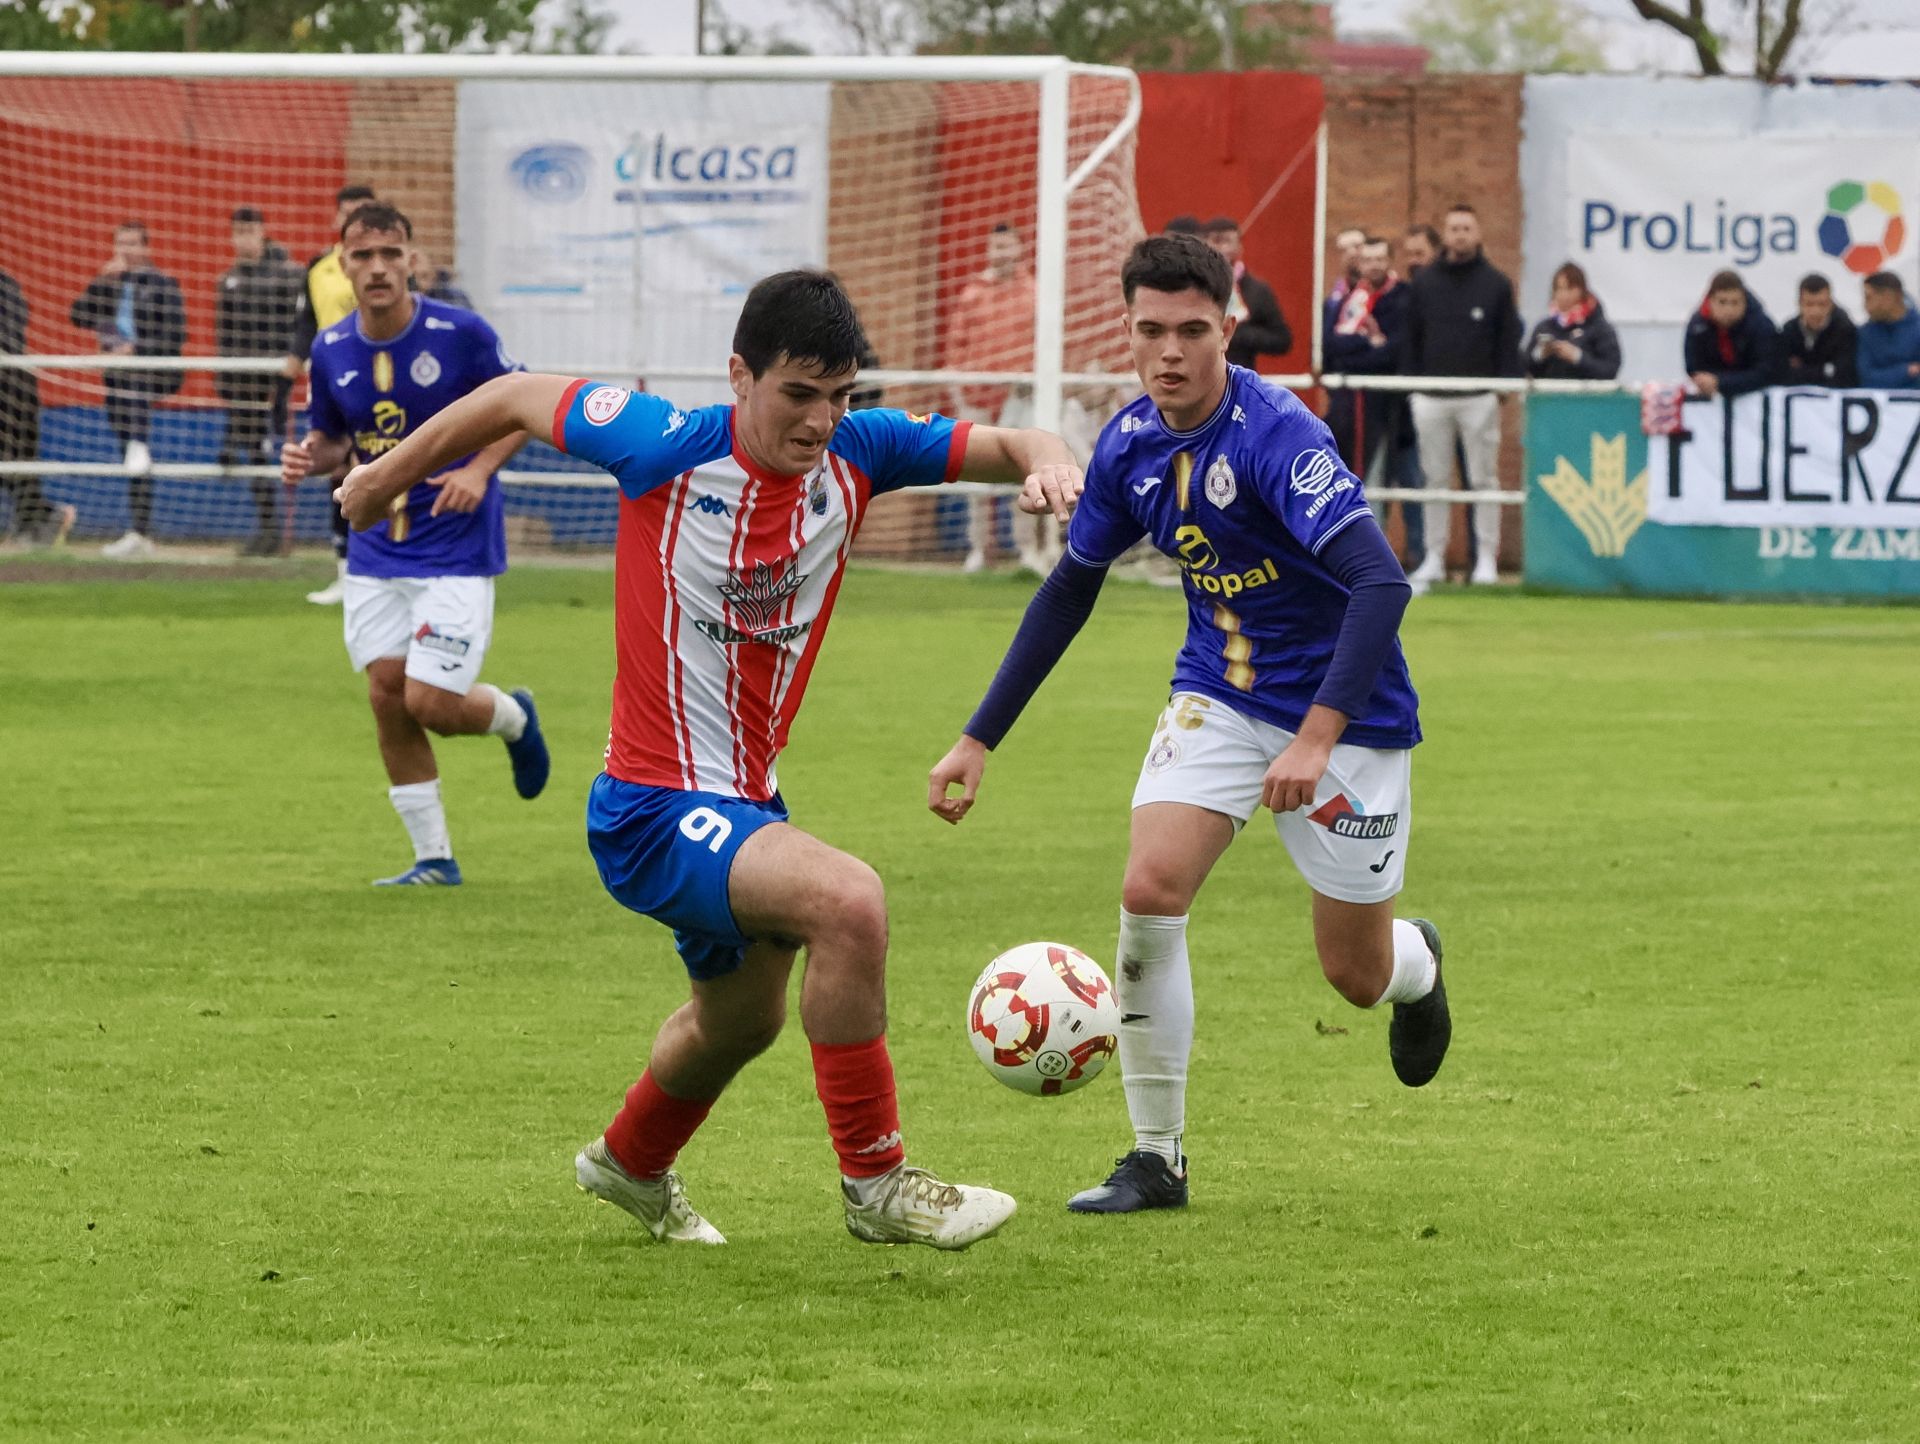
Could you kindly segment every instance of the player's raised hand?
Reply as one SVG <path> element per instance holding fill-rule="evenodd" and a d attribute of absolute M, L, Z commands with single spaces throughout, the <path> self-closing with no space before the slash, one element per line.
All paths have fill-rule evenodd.
<path fill-rule="evenodd" d="M 986 762 L 986 747 L 975 739 L 964 735 L 930 772 L 928 807 L 945 822 L 956 825 L 967 815 L 976 797 Z M 948 797 L 948 788 L 956 783 L 963 789 L 958 797 Z"/>
<path fill-rule="evenodd" d="M 312 475 L 314 460 L 311 446 L 305 441 L 288 441 L 281 447 L 281 479 L 285 485 L 294 485 Z"/>
<path fill-rule="evenodd" d="M 1084 488 L 1084 478 L 1078 466 L 1062 464 L 1048 464 L 1027 475 L 1017 505 L 1021 511 L 1034 515 L 1044 515 L 1050 512 L 1063 523 L 1069 520 Z"/>
<path fill-rule="evenodd" d="M 426 484 L 439 489 L 430 513 L 434 516 L 452 512 L 472 513 L 480 506 L 485 497 L 491 474 L 483 469 L 465 465 L 426 479 Z"/>
<path fill-rule="evenodd" d="M 1312 805 L 1318 785 L 1328 766 L 1331 750 L 1311 741 L 1296 737 L 1271 764 L 1263 778 L 1262 803 L 1277 815 Z"/>

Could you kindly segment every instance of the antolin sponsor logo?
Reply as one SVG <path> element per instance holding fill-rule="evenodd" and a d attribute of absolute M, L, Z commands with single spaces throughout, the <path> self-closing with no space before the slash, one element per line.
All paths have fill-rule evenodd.
<path fill-rule="evenodd" d="M 1400 818 L 1398 813 L 1367 814 L 1345 794 L 1339 794 L 1308 815 L 1309 820 L 1324 827 L 1336 836 L 1371 840 L 1388 838 L 1396 833 Z"/>

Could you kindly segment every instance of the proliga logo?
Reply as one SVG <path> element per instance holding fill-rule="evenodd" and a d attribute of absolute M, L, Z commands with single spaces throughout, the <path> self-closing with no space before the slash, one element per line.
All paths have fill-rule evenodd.
<path fill-rule="evenodd" d="M 1850 179 L 1838 182 L 1826 194 L 1826 209 L 1816 232 L 1823 253 L 1837 258 L 1852 272 L 1865 276 L 1883 268 L 1902 248 L 1907 237 L 1900 195 L 1884 181 L 1863 182 Z"/>

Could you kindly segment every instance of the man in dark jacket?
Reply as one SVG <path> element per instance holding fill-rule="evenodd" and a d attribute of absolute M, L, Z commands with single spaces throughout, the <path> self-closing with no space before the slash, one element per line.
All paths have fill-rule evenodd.
<path fill-rule="evenodd" d="M 1683 344 L 1684 365 L 1695 389 L 1704 396 L 1736 396 L 1764 388 L 1773 378 L 1777 367 L 1778 331 L 1764 310 L 1735 271 L 1723 270 L 1712 276 L 1706 297 L 1686 327 Z"/>
<path fill-rule="evenodd" d="M 1228 345 L 1228 362 L 1254 369 L 1261 355 L 1281 355 L 1292 348 L 1292 335 L 1271 287 L 1250 273 L 1242 260 L 1243 248 L 1239 223 L 1228 217 L 1216 217 L 1203 227 L 1203 240 L 1226 259 L 1234 271 L 1235 289 L 1227 314 L 1237 317 L 1236 329 Z"/>
<path fill-rule="evenodd" d="M 40 419 L 37 381 L 32 370 L 11 367 L 0 370 L 0 461 L 31 461 L 37 457 Z M 75 512 L 72 506 L 53 507 L 45 498 L 40 478 L 32 475 L 0 475 L 0 493 L 11 493 L 13 505 L 9 531 L 31 545 L 50 545 L 62 540 Z M 0 353 L 23 357 L 27 352 L 26 333 L 30 310 L 22 289 L 12 275 L 0 269 Z"/>
<path fill-rule="evenodd" d="M 125 221 L 115 230 L 113 254 L 70 309 L 71 324 L 96 336 L 101 352 L 110 355 L 179 356 L 185 341 L 185 315 L 179 283 L 154 267 L 147 228 L 139 221 Z M 123 452 L 129 475 L 130 530 L 102 551 L 113 559 L 130 559 L 152 553 L 151 425 L 154 401 L 178 390 L 184 375 L 180 371 L 106 370 L 103 386 L 108 423 Z"/>
<path fill-rule="evenodd" d="M 1857 329 L 1845 310 L 1835 304 L 1828 279 L 1819 273 L 1810 273 L 1799 282 L 1797 315 L 1781 327 L 1778 346 L 1776 379 L 1779 384 L 1848 389 L 1859 384 L 1856 353 Z"/>
<path fill-rule="evenodd" d="M 1470 206 L 1457 203 L 1444 217 L 1442 253 L 1410 283 L 1408 338 L 1401 368 L 1408 375 L 1442 377 L 1517 377 L 1520 373 L 1522 327 L 1510 279 L 1484 258 L 1477 216 Z M 1447 490 L 1455 469 L 1456 445 L 1464 455 L 1468 483 L 1476 490 L 1497 491 L 1501 420 L 1497 395 L 1487 392 L 1416 393 L 1411 400 L 1422 468 L 1428 485 Z M 1426 504 L 1426 557 L 1409 579 L 1418 593 L 1444 576 L 1452 504 L 1440 501 Z M 1472 579 L 1476 584 L 1496 581 L 1500 518 L 1498 505 L 1478 504 L 1472 509 L 1475 556 Z"/>
<path fill-rule="evenodd" d="M 215 339 L 217 354 L 262 359 L 280 355 L 294 318 L 303 279 L 283 248 L 267 238 L 263 216 L 255 207 L 244 206 L 233 211 L 230 226 L 235 262 L 216 284 Z M 220 460 L 222 465 L 256 464 L 268 460 L 270 408 L 275 392 L 274 378 L 267 374 L 216 372 L 215 391 L 227 405 L 225 436 Z M 258 532 L 241 548 L 244 555 L 274 555 L 281 549 L 274 480 L 254 477 L 250 481 L 258 517 Z"/>

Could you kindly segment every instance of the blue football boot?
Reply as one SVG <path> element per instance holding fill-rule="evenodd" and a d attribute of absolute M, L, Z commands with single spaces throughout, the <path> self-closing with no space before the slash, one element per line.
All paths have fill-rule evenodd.
<path fill-rule="evenodd" d="M 526 713 L 526 724 L 520 739 L 505 743 L 512 766 L 516 790 L 523 799 L 536 798 L 545 787 L 550 773 L 550 755 L 541 729 L 533 696 L 529 689 L 519 688 L 510 693 Z"/>
<path fill-rule="evenodd" d="M 1188 1182 L 1184 1156 L 1177 1174 L 1160 1154 L 1137 1149 L 1116 1160 L 1116 1168 L 1103 1184 L 1074 1195 L 1067 1203 L 1068 1210 L 1078 1213 L 1122 1213 L 1153 1209 L 1186 1207 L 1188 1200 Z"/>
<path fill-rule="evenodd" d="M 459 886 L 463 882 L 458 863 L 452 858 L 420 860 L 402 874 L 375 880 L 372 884 L 377 887 L 412 886 Z"/>

